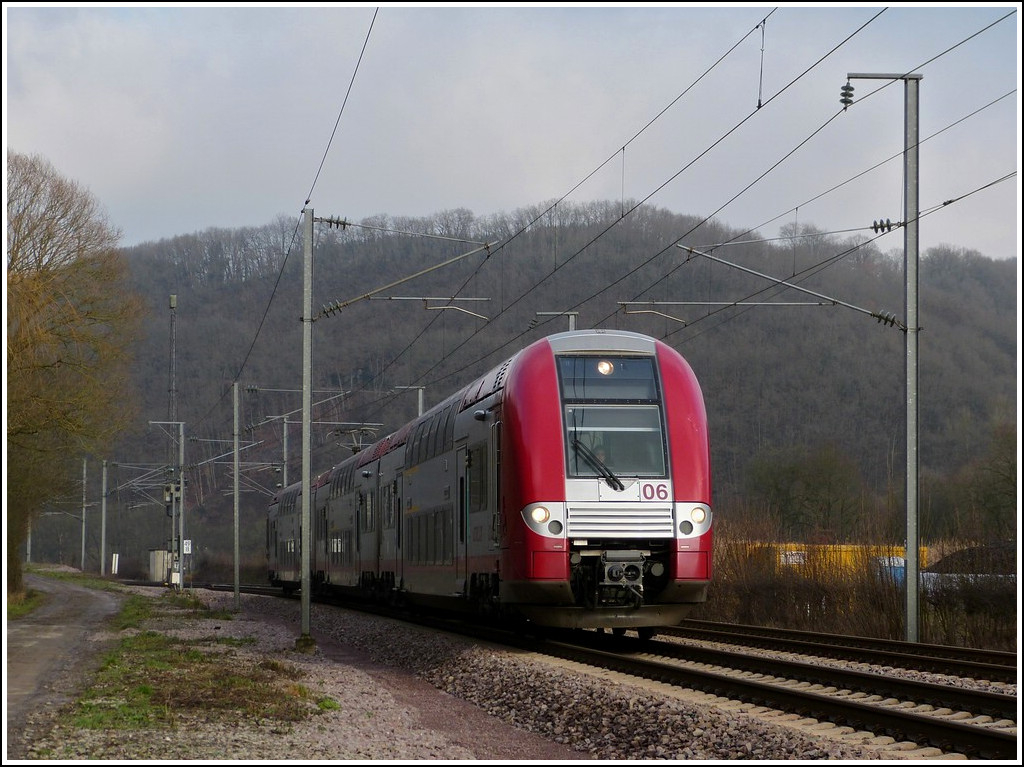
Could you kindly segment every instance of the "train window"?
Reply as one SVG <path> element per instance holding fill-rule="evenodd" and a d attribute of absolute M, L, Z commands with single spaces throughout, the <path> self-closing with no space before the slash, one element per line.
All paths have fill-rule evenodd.
<path fill-rule="evenodd" d="M 470 512 L 478 512 L 487 509 L 487 480 L 488 474 L 487 443 L 480 443 L 470 448 L 469 457 L 468 480 L 468 506 Z"/>
<path fill-rule="evenodd" d="M 346 474 L 349 480 L 351 479 L 351 468 L 343 468 L 336 471 L 331 481 L 330 498 L 336 498 L 341 496 L 345 490 Z"/>
<path fill-rule="evenodd" d="M 448 451 L 452 449 L 453 444 L 455 421 L 455 403 L 451 403 L 445 410 L 444 430 L 444 438 L 442 448 L 443 451 Z"/>
<path fill-rule="evenodd" d="M 382 489 L 383 497 L 382 501 L 383 505 L 383 529 L 393 529 L 395 526 L 396 513 L 395 515 L 395 491 L 394 484 L 389 484 Z"/>
<path fill-rule="evenodd" d="M 414 447 L 416 450 L 416 463 L 422 463 L 427 460 L 427 436 L 430 432 L 430 421 L 423 421 L 416 430 L 416 443 Z"/>
<path fill-rule="evenodd" d="M 437 533 L 434 556 L 434 560 L 435 564 L 447 564 L 451 562 L 452 536 L 452 516 L 450 512 L 450 508 L 443 508 L 434 514 L 435 519 L 434 523 Z"/>
<path fill-rule="evenodd" d="M 599 405 L 578 406 L 568 405 L 564 412 L 569 476 L 582 477 L 601 476 L 595 462 L 595 458 L 617 475 L 631 476 L 662 477 L 666 476 L 666 453 L 659 406 L 653 405 L 625 405 L 621 406 Z"/>
<path fill-rule="evenodd" d="M 279 506 L 281 515 L 285 515 L 294 513 L 301 494 L 300 490 L 296 489 L 287 493 L 283 496 Z"/>
<path fill-rule="evenodd" d="M 417 464 L 416 455 L 416 447 L 417 441 L 416 437 L 420 427 L 417 424 L 412 430 L 406 444 L 406 455 L 405 466 L 411 466 Z"/>
<path fill-rule="evenodd" d="M 362 506 L 361 523 L 360 527 L 362 532 L 373 532 L 376 528 L 374 514 L 374 493 L 360 494 L 359 501 Z"/>
<path fill-rule="evenodd" d="M 431 418 L 430 429 L 428 436 L 427 458 L 434 457 L 440 453 L 443 442 L 443 438 L 441 425 L 442 421 L 441 418 L 443 414 L 439 412 Z"/>
<path fill-rule="evenodd" d="M 653 402 L 658 400 L 657 376 L 653 358 L 649 357 L 589 356 L 562 356 L 557 359 L 563 399 L 567 401 L 606 401 Z"/>

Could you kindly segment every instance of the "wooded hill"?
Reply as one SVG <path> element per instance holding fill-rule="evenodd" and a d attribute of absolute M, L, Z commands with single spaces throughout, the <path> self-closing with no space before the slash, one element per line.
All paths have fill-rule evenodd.
<path fill-rule="evenodd" d="M 703 387 L 711 429 L 717 512 L 757 509 L 778 515 L 790 533 L 840 539 L 878 505 L 894 513 L 883 535 L 901 540 L 899 517 L 905 461 L 904 285 L 901 231 L 832 236 L 805 225 L 774 241 L 695 217 L 642 206 L 623 219 L 621 202 L 532 207 L 482 218 L 460 209 L 417 220 L 382 216 L 344 227 L 315 226 L 313 312 L 336 302 L 344 307 L 314 321 L 313 381 L 315 409 L 314 475 L 416 415 L 417 392 L 402 387 L 421 387 L 426 408 L 539 337 L 567 329 L 572 311 L 577 326 L 629 329 L 662 338 L 688 358 Z M 283 461 L 282 414 L 297 425 L 301 417 L 302 222 L 283 217 L 261 228 L 216 229 L 124 249 L 137 290 L 149 310 L 135 368 L 143 421 L 138 432 L 126 437 L 114 462 L 165 462 L 173 455 L 166 435 L 148 421 L 185 421 L 190 523 L 231 537 L 232 380 L 240 381 L 242 424 L 265 424 L 241 435 L 260 444 L 243 452 L 243 511 L 255 547 L 262 534 L 262 512 L 280 475 L 269 464 Z M 1017 260 L 995 261 L 973 251 L 938 247 L 921 255 L 919 361 L 920 467 L 925 490 L 991 455 L 996 435 L 1017 434 Z M 955 501 L 928 494 L 926 528 L 936 532 L 958 513 Z M 299 480 L 300 428 L 290 429 L 288 481 Z M 169 295 L 175 294 L 173 379 Z M 132 475 L 119 468 L 117 486 L 126 487 Z M 358 424 L 382 424 L 374 431 L 355 432 Z"/>

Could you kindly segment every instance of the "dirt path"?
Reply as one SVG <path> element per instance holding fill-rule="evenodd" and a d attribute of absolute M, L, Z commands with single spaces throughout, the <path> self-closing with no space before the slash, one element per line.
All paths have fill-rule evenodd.
<path fill-rule="evenodd" d="M 87 671 L 95 667 L 110 640 L 100 630 L 106 620 L 118 611 L 121 597 L 112 593 L 85 588 L 54 579 L 26 574 L 26 588 L 47 594 L 47 603 L 24 618 L 8 621 L 6 627 L 6 664 L 5 683 L 6 719 L 5 760 L 22 758 L 25 741 L 31 737 L 34 726 L 71 698 Z"/>

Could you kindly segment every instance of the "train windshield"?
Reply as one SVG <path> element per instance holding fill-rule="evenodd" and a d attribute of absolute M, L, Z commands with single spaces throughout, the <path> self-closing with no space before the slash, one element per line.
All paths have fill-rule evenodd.
<path fill-rule="evenodd" d="M 564 411 L 568 472 L 572 477 L 599 477 L 608 475 L 666 477 L 666 453 L 659 390 L 654 362 L 652 358 L 579 356 L 558 358 L 559 371 Z"/>

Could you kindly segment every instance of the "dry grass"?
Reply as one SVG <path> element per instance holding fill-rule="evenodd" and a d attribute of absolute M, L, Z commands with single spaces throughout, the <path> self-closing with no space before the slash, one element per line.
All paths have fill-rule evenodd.
<path fill-rule="evenodd" d="M 880 571 L 872 559 L 878 552 L 866 547 L 858 553 L 846 553 L 841 561 L 808 557 L 803 563 L 780 564 L 779 550 L 768 544 L 750 544 L 749 537 L 720 535 L 716 538 L 713 582 L 707 602 L 693 613 L 694 618 L 754 625 L 893 639 L 905 638 L 905 595 L 902 583 Z M 920 642 L 1016 651 L 1017 643 L 1017 602 L 1015 586 L 1000 588 L 965 585 L 919 601 L 919 638 Z"/>

